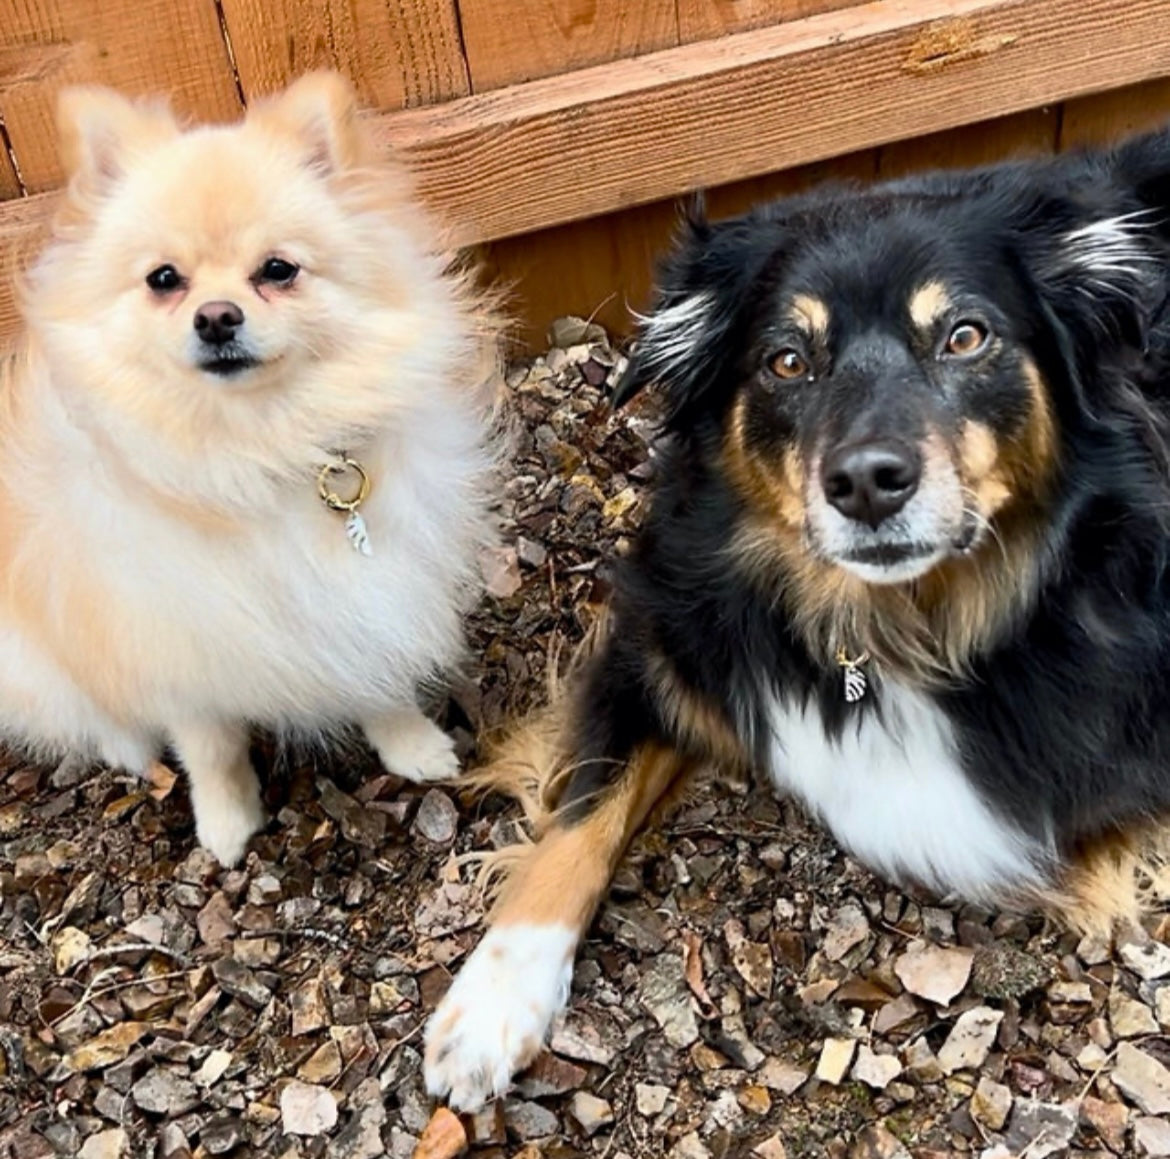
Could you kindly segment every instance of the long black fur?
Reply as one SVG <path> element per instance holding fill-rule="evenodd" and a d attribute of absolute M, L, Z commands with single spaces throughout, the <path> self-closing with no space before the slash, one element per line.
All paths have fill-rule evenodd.
<path fill-rule="evenodd" d="M 1041 509 L 1032 600 L 950 683 L 929 693 L 949 717 L 960 745 L 963 769 L 993 808 L 1031 834 L 1054 833 L 1063 858 L 1087 841 L 1170 811 L 1170 309 L 1170 133 L 1159 133 L 1106 152 L 919 177 L 866 189 L 825 187 L 719 224 L 696 220 L 661 270 L 657 302 L 615 398 L 620 405 L 652 382 L 662 389 L 665 440 L 649 515 L 634 552 L 621 568 L 609 633 L 575 701 L 574 771 L 560 800 L 570 817 L 584 815 L 639 745 L 654 740 L 693 750 L 695 738 L 678 734 L 662 708 L 647 656 L 665 654 L 684 683 L 716 707 L 761 763 L 767 746 L 766 701 L 780 693 L 818 708 L 830 733 L 839 735 L 856 713 L 880 712 L 880 695 L 846 706 L 833 658 L 811 653 L 786 604 L 727 561 L 732 538 L 745 517 L 745 499 L 725 473 L 721 451 L 730 407 L 760 370 L 774 328 L 777 289 L 800 270 L 840 312 L 882 313 L 916 283 L 933 276 L 974 285 L 1042 372 L 1059 439 L 1058 467 Z M 1093 270 L 1069 257 L 1069 235 L 1107 219 L 1123 219 L 1139 253 L 1116 269 Z M 701 331 L 684 344 L 656 330 L 653 317 L 698 293 L 712 296 Z M 990 387 L 963 403 L 969 416 L 997 422 L 1012 401 Z M 872 288 L 873 298 L 833 299 L 842 270 Z"/>

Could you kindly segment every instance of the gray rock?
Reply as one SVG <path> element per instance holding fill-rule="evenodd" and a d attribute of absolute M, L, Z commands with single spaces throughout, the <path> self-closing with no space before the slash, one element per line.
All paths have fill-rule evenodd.
<path fill-rule="evenodd" d="M 1143 940 L 1132 940 L 1118 944 L 1118 954 L 1126 966 L 1145 980 L 1154 980 L 1170 975 L 1170 947 L 1150 938 Z"/>
<path fill-rule="evenodd" d="M 847 903 L 836 912 L 825 935 L 822 947 L 823 954 L 830 961 L 840 961 L 851 950 L 863 942 L 869 936 L 870 928 L 864 911 L 855 903 Z"/>
<path fill-rule="evenodd" d="M 438 846 L 445 847 L 453 843 L 457 834 L 458 818 L 455 806 L 448 795 L 438 788 L 432 788 L 422 797 L 414 823 L 414 828 L 417 833 L 427 840 Z"/>
<path fill-rule="evenodd" d="M 915 943 L 895 961 L 895 973 L 909 992 L 939 1005 L 947 1005 L 963 990 L 971 974 L 973 952 L 966 948 L 930 946 L 923 943 Z"/>
<path fill-rule="evenodd" d="M 525 566 L 535 569 L 543 567 L 547 561 L 548 555 L 547 549 L 540 543 L 520 535 L 517 539 L 516 549 L 519 561 Z"/>
<path fill-rule="evenodd" d="M 970 1113 L 975 1122 L 988 1130 L 995 1132 L 1002 1130 L 1011 1110 L 1013 1100 L 1010 1088 L 983 1075 L 979 1081 L 970 1103 Z"/>
<path fill-rule="evenodd" d="M 874 1053 L 869 1046 L 863 1043 L 859 1046 L 857 1058 L 853 1066 L 852 1078 L 865 1084 L 876 1090 L 883 1090 L 902 1073 L 903 1066 L 895 1055 Z"/>
<path fill-rule="evenodd" d="M 1110 1027 L 1116 1037 L 1123 1039 L 1149 1034 L 1156 1034 L 1159 1030 L 1157 1020 L 1149 1007 L 1115 987 L 1110 993 L 1108 1003 Z"/>
<path fill-rule="evenodd" d="M 1134 1141 L 1138 1155 L 1157 1156 L 1161 1157 L 1170 1156 L 1170 1122 L 1160 1117 L 1147 1116 L 1139 1119 L 1134 1126 Z"/>
<path fill-rule="evenodd" d="M 673 1149 L 669 1153 L 670 1159 L 710 1159 L 711 1152 L 703 1143 L 696 1132 L 692 1131 L 680 1139 Z"/>
<path fill-rule="evenodd" d="M 642 1004 L 659 1026 L 670 1045 L 680 1049 L 691 1045 L 699 1039 L 698 1023 L 685 982 L 683 962 L 675 953 L 665 953 L 657 956 L 642 976 L 640 997 Z"/>
<path fill-rule="evenodd" d="M 577 1091 L 571 1098 L 569 1104 L 569 1112 L 586 1136 L 590 1137 L 603 1127 L 614 1123 L 614 1112 L 610 1103 L 586 1091 Z"/>
<path fill-rule="evenodd" d="M 1007 1145 L 1016 1153 L 1025 1151 L 1031 1159 L 1045 1159 L 1049 1156 L 1066 1154 L 1078 1124 L 1078 1108 L 1075 1102 L 1063 1104 L 1021 1099 L 1017 1101 L 1012 1117 L 1011 1128 L 1007 1136 Z"/>
<path fill-rule="evenodd" d="M 222 989 L 245 1004 L 259 1010 L 267 1006 L 272 997 L 271 991 L 261 983 L 253 971 L 232 957 L 221 957 L 214 962 L 212 968 L 213 975 Z"/>
<path fill-rule="evenodd" d="M 336 787 L 331 780 L 321 777 L 317 781 L 322 809 L 336 822 L 346 840 L 369 849 L 379 849 L 385 836 L 387 821 L 386 815 L 378 810 L 366 808 L 353 798 Z"/>
<path fill-rule="evenodd" d="M 280 1099 L 281 1129 L 286 1134 L 314 1137 L 328 1132 L 336 1125 L 338 1118 L 337 1103 L 329 1091 L 324 1088 L 294 1080 L 283 1089 Z"/>
<path fill-rule="evenodd" d="M 130 1095 L 136 1105 L 149 1113 L 163 1115 L 172 1119 L 180 1116 L 198 1105 L 201 1098 L 199 1090 L 194 1083 L 176 1071 L 158 1068 L 147 1073 L 131 1087 Z"/>
<path fill-rule="evenodd" d="M 88 1137 L 77 1153 L 79 1159 L 120 1159 L 127 1154 L 127 1136 L 125 1130 L 119 1127 L 97 1133 Z"/>
<path fill-rule="evenodd" d="M 522 1141 L 527 1141 L 551 1137 L 559 1131 L 559 1121 L 555 1113 L 535 1102 L 513 1100 L 506 1103 L 504 1114 L 508 1128 Z"/>
<path fill-rule="evenodd" d="M 938 1053 L 938 1061 L 944 1072 L 950 1074 L 959 1069 L 969 1069 L 981 1066 L 994 1044 L 999 1025 L 1003 1019 L 1003 1012 L 982 1006 L 973 1008 L 961 1015 Z"/>
<path fill-rule="evenodd" d="M 1118 1047 L 1115 1067 L 1111 1076 L 1115 1085 L 1147 1115 L 1170 1115 L 1170 1071 L 1164 1065 L 1141 1049 L 1128 1042 L 1123 1042 Z"/>
<path fill-rule="evenodd" d="M 636 1083 L 635 1088 L 635 1103 L 638 1113 L 646 1117 L 652 1117 L 658 1115 L 665 1109 L 672 1092 L 670 1087 L 654 1084 Z"/>
<path fill-rule="evenodd" d="M 330 1146 L 328 1152 L 329 1159 L 376 1159 L 385 1154 L 381 1131 L 387 1120 L 387 1114 L 377 1079 L 367 1079 L 350 1095 L 350 1103 L 358 1108 Z"/>
<path fill-rule="evenodd" d="M 239 1119 L 231 1114 L 214 1116 L 200 1129 L 199 1138 L 202 1148 L 212 1155 L 228 1154 L 244 1140 L 243 1126 Z"/>

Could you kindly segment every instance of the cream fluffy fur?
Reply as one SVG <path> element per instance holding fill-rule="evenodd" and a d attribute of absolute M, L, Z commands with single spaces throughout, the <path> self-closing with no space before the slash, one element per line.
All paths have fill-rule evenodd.
<path fill-rule="evenodd" d="M 24 284 L 25 334 L 0 367 L 0 721 L 6 735 L 44 755 L 79 751 L 137 771 L 171 742 L 189 775 L 199 840 L 223 863 L 235 862 L 265 818 L 247 752 L 247 725 L 311 732 L 358 721 L 390 770 L 413 779 L 450 776 L 457 767 L 450 740 L 417 708 L 418 688 L 459 657 L 462 615 L 479 592 L 478 551 L 491 538 L 489 426 L 497 353 L 490 313 L 463 279 L 449 273 L 398 173 L 376 161 L 345 81 L 317 73 L 252 109 L 240 125 L 183 130 L 163 107 L 133 104 L 106 90 L 73 90 L 63 96 L 59 126 L 71 182 L 52 237 Z M 369 471 L 373 489 L 363 508 L 374 553 L 367 559 L 347 542 L 343 516 L 326 509 L 316 493 L 317 470 L 337 448 L 347 450 Z M 246 315 L 238 337 L 260 364 L 227 377 L 199 368 L 194 311 L 208 301 L 234 301 Z M 292 284 L 283 288 L 254 275 L 273 255 L 300 267 Z M 149 289 L 145 275 L 163 264 L 173 264 L 184 283 L 168 294 Z"/>

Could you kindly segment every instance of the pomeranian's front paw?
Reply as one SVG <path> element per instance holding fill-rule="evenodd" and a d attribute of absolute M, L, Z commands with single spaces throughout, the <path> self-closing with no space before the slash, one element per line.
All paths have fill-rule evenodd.
<path fill-rule="evenodd" d="M 440 781 L 454 779 L 459 774 L 459 763 L 452 738 L 417 709 L 404 709 L 393 712 L 366 725 L 366 734 L 387 770 L 412 782 Z"/>
<path fill-rule="evenodd" d="M 231 868 L 243 859 L 249 840 L 266 826 L 267 817 L 258 788 L 254 784 L 252 793 L 245 793 L 238 797 L 219 800 L 201 800 L 196 810 L 196 833 L 199 844 L 209 851 L 224 868 Z"/>
<path fill-rule="evenodd" d="M 506 1092 L 512 1076 L 530 1063 L 539 1052 L 553 1020 L 568 1000 L 576 939 L 574 933 L 562 925 L 517 924 L 492 928 L 469 958 L 433 1016 L 427 1029 L 424 1074 L 428 1092 L 459 1110 L 474 1111 Z"/>

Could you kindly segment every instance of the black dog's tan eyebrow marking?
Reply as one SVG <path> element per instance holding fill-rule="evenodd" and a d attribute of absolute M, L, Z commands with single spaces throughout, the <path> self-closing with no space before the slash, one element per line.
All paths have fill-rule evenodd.
<path fill-rule="evenodd" d="M 816 340 L 823 341 L 828 334 L 830 318 L 829 308 L 823 300 L 807 294 L 797 294 L 793 298 L 788 311 L 790 320 L 799 328 Z"/>
<path fill-rule="evenodd" d="M 930 333 L 934 326 L 952 307 L 952 300 L 948 291 L 942 283 L 936 280 L 932 280 L 921 285 L 912 292 L 908 301 L 908 310 L 911 321 L 921 332 Z"/>

